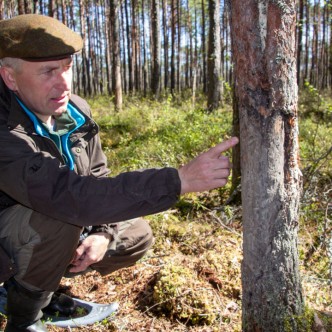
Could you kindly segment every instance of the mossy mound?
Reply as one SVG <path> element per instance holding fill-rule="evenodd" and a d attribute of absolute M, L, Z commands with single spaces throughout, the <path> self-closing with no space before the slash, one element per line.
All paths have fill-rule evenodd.
<path fill-rule="evenodd" d="M 219 317 L 220 305 L 217 301 L 218 297 L 214 289 L 205 282 L 200 280 L 196 274 L 190 269 L 180 265 L 176 265 L 169 263 L 161 269 L 157 275 L 153 293 L 153 298 L 158 312 L 163 315 L 175 320 L 179 320 L 189 325 L 194 325 L 203 324 L 210 325 Z"/>

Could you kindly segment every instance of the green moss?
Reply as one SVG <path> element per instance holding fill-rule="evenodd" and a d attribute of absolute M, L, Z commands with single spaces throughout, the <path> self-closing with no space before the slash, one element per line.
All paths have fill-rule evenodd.
<path fill-rule="evenodd" d="M 203 324 L 210 325 L 218 318 L 218 306 L 215 299 L 215 295 L 212 289 L 207 288 L 205 284 L 199 280 L 195 274 L 189 269 L 183 266 L 175 265 L 169 263 L 158 274 L 153 293 L 153 299 L 158 312 L 163 315 L 173 320 L 179 320 L 189 325 L 199 325 Z"/>
<path fill-rule="evenodd" d="M 310 309 L 309 307 L 305 307 L 302 314 L 301 315 L 289 317 L 285 319 L 285 332 L 295 332 L 293 331 L 302 332 L 311 332 L 314 321 L 314 310 Z"/>

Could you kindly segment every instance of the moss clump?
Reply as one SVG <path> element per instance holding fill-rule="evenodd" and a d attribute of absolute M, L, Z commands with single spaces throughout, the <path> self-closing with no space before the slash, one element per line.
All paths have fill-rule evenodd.
<path fill-rule="evenodd" d="M 185 267 L 170 263 L 161 269 L 157 276 L 153 294 L 153 299 L 155 303 L 155 307 L 159 313 L 173 320 L 179 320 L 189 325 L 211 324 L 218 318 L 218 305 L 216 301 L 216 295 L 212 288 L 207 287 L 206 283 L 201 281 L 193 274 L 191 270 Z"/>
<path fill-rule="evenodd" d="M 291 332 L 295 331 L 300 332 L 312 332 L 312 328 L 314 324 L 314 317 L 315 311 L 307 307 L 305 307 L 302 314 L 300 315 L 295 315 L 291 317 L 286 318 L 285 323 L 285 332 Z"/>

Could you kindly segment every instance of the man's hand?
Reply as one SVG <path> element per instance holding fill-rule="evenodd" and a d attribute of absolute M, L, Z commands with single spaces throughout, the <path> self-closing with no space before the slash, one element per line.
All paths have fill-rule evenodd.
<path fill-rule="evenodd" d="M 88 236 L 80 245 L 76 250 L 76 255 L 74 259 L 71 263 L 72 266 L 69 271 L 74 273 L 81 272 L 87 269 L 91 265 L 102 260 L 108 248 L 109 243 L 111 238 L 109 234 L 101 232 L 102 233 L 96 233 Z"/>
<path fill-rule="evenodd" d="M 231 165 L 228 157 L 222 156 L 221 153 L 235 146 L 239 141 L 237 137 L 234 137 L 217 145 L 206 152 L 201 154 L 190 162 L 179 169 L 179 175 L 181 182 L 181 195 L 190 192 L 200 192 L 224 186 L 227 182 L 230 171 Z"/>

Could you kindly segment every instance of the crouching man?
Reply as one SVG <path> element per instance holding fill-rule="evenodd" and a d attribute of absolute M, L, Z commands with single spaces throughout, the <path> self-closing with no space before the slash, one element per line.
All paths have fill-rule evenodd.
<path fill-rule="evenodd" d="M 152 244 L 153 236 L 148 223 L 140 217 L 169 209 L 178 199 L 181 194 L 208 190 L 225 185 L 230 171 L 229 159 L 221 153 L 238 143 L 237 138 L 233 138 L 210 149 L 179 169 L 166 168 L 124 173 L 110 178 L 105 156 L 102 151 L 97 126 L 85 101 L 71 93 L 73 56 L 83 48 L 83 42 L 80 36 L 55 19 L 41 15 L 29 14 L 0 21 L 0 229 L 0 245 L 3 259 L 9 257 L 16 267 L 0 275 L 0 281 L 4 281 L 7 292 L 7 332 L 22 331 L 48 331 L 40 319 L 45 309 L 51 305 L 59 309 L 54 294 L 63 276 L 79 273 L 93 269 L 104 275 L 133 264 L 145 254 Z"/>

